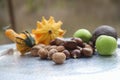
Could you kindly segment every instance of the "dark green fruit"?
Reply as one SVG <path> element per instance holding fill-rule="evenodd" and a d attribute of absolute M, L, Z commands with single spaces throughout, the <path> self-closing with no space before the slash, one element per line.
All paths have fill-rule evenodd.
<path fill-rule="evenodd" d="M 107 25 L 104 25 L 100 26 L 93 31 L 92 38 L 93 43 L 95 46 L 96 39 L 101 35 L 106 35 L 111 36 L 115 38 L 117 41 L 117 34 L 116 30 L 112 27 Z"/>

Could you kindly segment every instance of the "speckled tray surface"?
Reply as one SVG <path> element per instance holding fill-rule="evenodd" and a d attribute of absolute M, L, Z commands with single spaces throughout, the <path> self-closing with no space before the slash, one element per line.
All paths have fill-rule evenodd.
<path fill-rule="evenodd" d="M 15 45 L 13 44 L 9 44 L 11 45 L 6 45 L 0 46 L 1 51 L 0 52 L 0 80 L 120 80 L 120 75 L 119 77 L 120 71 L 120 47 L 116 50 L 116 54 L 112 56 L 106 57 L 104 57 L 97 55 L 92 56 L 94 57 L 88 58 L 70 59 L 66 60 L 64 64 L 60 65 L 55 65 L 53 61 L 47 60 L 42 60 L 38 57 L 32 57 L 28 55 L 20 57 L 16 50 L 14 50 L 14 54 L 11 54 L 12 51 L 13 50 L 8 48 L 15 48 Z M 120 38 L 118 41 L 118 45 L 120 42 Z M 8 53 L 9 50 L 9 54 L 4 54 L 7 52 Z"/>

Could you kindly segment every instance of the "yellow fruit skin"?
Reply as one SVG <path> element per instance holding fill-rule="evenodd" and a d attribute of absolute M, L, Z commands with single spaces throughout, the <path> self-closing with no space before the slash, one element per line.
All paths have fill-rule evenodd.
<path fill-rule="evenodd" d="M 30 47 L 27 46 L 24 41 L 21 40 L 16 38 L 16 47 L 19 52 L 20 50 L 21 55 L 23 55 L 30 50 Z M 19 37 L 23 39 L 25 39 L 27 37 L 23 34 L 19 34 Z"/>
<path fill-rule="evenodd" d="M 42 16 L 42 21 L 41 22 L 37 21 L 37 28 L 32 30 L 32 33 L 30 34 L 35 41 L 36 42 L 32 41 L 36 44 L 42 43 L 47 45 L 49 44 L 51 40 L 55 39 L 57 37 L 63 37 L 63 35 L 64 35 L 66 31 L 61 29 L 62 22 L 61 21 L 55 22 L 54 18 L 52 16 L 48 19 L 50 20 L 47 20 L 43 17 Z M 28 40 L 27 36 L 23 33 L 18 34 L 18 32 L 17 34 L 14 30 L 10 29 L 7 29 L 5 32 L 6 36 L 11 40 L 16 43 L 17 50 L 21 52 L 21 55 L 23 55 L 27 52 L 30 51 L 31 47 L 32 46 L 27 45 L 33 40 Z M 28 33 L 27 34 L 28 36 Z M 25 41 L 26 40 L 28 41 Z"/>
<path fill-rule="evenodd" d="M 18 34 L 12 29 L 7 29 L 5 32 L 5 34 L 8 38 L 14 42 L 16 41 L 16 37 L 20 35 Z"/>
<path fill-rule="evenodd" d="M 32 41 L 32 39 L 29 39 L 29 41 L 28 38 L 29 36 L 30 38 L 30 34 L 33 39 L 34 39 L 34 36 L 31 34 L 27 33 L 20 33 L 21 34 L 16 33 L 13 29 L 8 29 L 5 31 L 5 35 L 11 40 L 16 43 L 16 46 L 17 50 L 21 52 L 21 55 L 23 55 L 27 52 L 30 51 L 31 47 L 32 46 L 26 45 Z M 26 34 L 28 35 L 28 37 L 27 38 Z M 34 41 L 32 42 L 36 43 Z M 27 40 L 28 40 L 28 41 L 25 41 Z M 33 43 L 33 45 L 34 45 L 34 44 Z"/>
<path fill-rule="evenodd" d="M 51 40 L 55 39 L 57 37 L 63 37 L 63 35 L 64 35 L 66 31 L 61 29 L 62 22 L 61 21 L 55 22 L 54 18 L 52 16 L 48 19 L 50 20 L 46 20 L 43 16 L 42 18 L 42 21 L 41 22 L 37 21 L 37 28 L 32 30 L 32 34 L 36 35 L 35 36 L 36 42 L 37 44 L 42 43 L 47 45 L 48 44 L 49 44 Z"/>
<path fill-rule="evenodd" d="M 20 33 L 19 36 L 19 38 L 16 38 L 16 44 L 17 50 L 21 52 L 21 55 L 23 55 L 27 52 L 29 52 L 32 47 L 33 46 L 29 46 L 25 40 L 27 40 L 28 39 L 26 35 L 22 33 Z M 30 34 L 33 39 L 34 39 L 34 36 L 31 34 Z M 34 46 L 36 44 L 33 40 L 34 44 L 31 44 Z M 33 41 L 31 40 L 29 41 L 27 42 L 29 42 Z M 21 40 L 22 38 L 24 40 Z M 28 37 L 30 37 L 29 35 Z M 21 39 L 19 39 L 20 37 Z"/>
<path fill-rule="evenodd" d="M 25 45 L 16 44 L 16 47 L 19 52 L 20 50 L 21 55 L 25 55 L 25 53 L 30 51 L 31 48 Z"/>

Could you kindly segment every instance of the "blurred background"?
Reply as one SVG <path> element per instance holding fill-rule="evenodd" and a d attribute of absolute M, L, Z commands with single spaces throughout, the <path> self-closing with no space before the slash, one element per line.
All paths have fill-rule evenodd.
<path fill-rule="evenodd" d="M 31 29 L 36 28 L 36 21 L 41 21 L 41 17 L 44 16 L 45 16 L 46 19 L 49 19 L 50 16 L 53 16 L 55 19 L 55 21 L 61 20 L 63 22 L 62 29 L 68 30 L 64 37 L 71 37 L 76 30 L 81 28 L 85 28 L 89 30 L 92 33 L 93 30 L 97 27 L 101 25 L 108 25 L 114 27 L 117 31 L 118 35 L 120 35 L 120 0 L 0 0 L 0 44 L 4 44 L 11 43 L 11 41 L 6 38 L 4 34 L 4 28 L 6 28 L 6 26 L 11 26 L 15 31 L 20 32 L 24 31 L 25 30 L 31 31 Z"/>

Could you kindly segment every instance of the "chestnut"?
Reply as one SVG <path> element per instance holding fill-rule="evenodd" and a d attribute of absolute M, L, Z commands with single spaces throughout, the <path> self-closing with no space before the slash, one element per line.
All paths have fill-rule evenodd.
<path fill-rule="evenodd" d="M 95 51 L 95 47 L 92 41 L 91 40 L 88 44 L 92 47 L 93 51 L 94 53 Z"/>
<path fill-rule="evenodd" d="M 51 41 L 50 40 L 50 45 L 56 45 L 56 43 L 55 39 Z"/>
<path fill-rule="evenodd" d="M 85 47 L 83 48 L 91 48 L 92 50 L 92 48 L 89 44 L 85 43 Z"/>
<path fill-rule="evenodd" d="M 65 44 L 64 43 L 64 39 L 62 38 L 56 37 L 58 38 L 56 38 L 50 42 L 50 45 L 57 45 L 57 46 Z"/>
<path fill-rule="evenodd" d="M 94 46 L 92 40 L 91 42 L 90 40 L 88 44 L 92 47 L 94 48 Z"/>
<path fill-rule="evenodd" d="M 77 43 L 75 41 L 69 40 L 67 41 L 65 41 L 64 46 L 65 48 L 69 50 L 73 50 L 77 48 Z"/>
<path fill-rule="evenodd" d="M 71 56 L 74 58 L 80 58 L 81 56 L 81 51 L 77 49 L 76 49 L 71 52 Z"/>
<path fill-rule="evenodd" d="M 82 47 L 78 46 L 77 47 L 76 49 L 80 50 L 81 51 L 82 51 Z"/>
<path fill-rule="evenodd" d="M 95 51 L 95 47 L 92 47 L 92 45 L 86 43 L 84 48 L 91 48 L 93 50 L 93 54 Z"/>
<path fill-rule="evenodd" d="M 66 59 L 68 59 L 72 56 L 71 55 L 69 51 L 65 49 L 63 52 L 66 56 Z"/>
<path fill-rule="evenodd" d="M 91 57 L 93 54 L 93 50 L 90 48 L 82 48 L 82 55 L 85 57 Z"/>
<path fill-rule="evenodd" d="M 77 38 L 75 37 L 70 40 L 74 40 L 77 44 L 78 46 L 83 47 L 84 47 L 84 46 L 83 42 L 81 38 Z"/>

